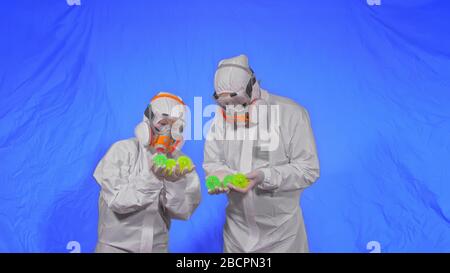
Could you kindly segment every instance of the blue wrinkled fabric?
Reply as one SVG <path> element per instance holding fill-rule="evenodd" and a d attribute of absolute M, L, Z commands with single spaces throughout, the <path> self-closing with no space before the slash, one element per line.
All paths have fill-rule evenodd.
<path fill-rule="evenodd" d="M 69 6 L 65 0 L 13 0 L 1 2 L 0 16 L 0 252 L 70 252 L 72 241 L 78 242 L 81 252 L 93 252 L 97 237 L 98 201 L 99 188 L 92 176 L 96 164 L 114 141 L 133 136 L 134 126 L 141 120 L 144 109 L 150 98 L 159 91 L 170 91 L 181 95 L 193 110 L 194 96 L 202 97 L 203 106 L 212 103 L 214 69 L 219 60 L 243 53 L 247 54 L 262 86 L 273 93 L 289 97 L 306 107 L 310 114 L 321 163 L 321 177 L 315 185 L 305 191 L 301 201 L 309 237 L 310 249 L 314 252 L 370 252 L 372 248 L 384 252 L 450 252 L 450 86 L 450 2 L 443 0 L 382 0 L 380 5 L 369 6 L 365 0 L 339 1 L 236 1 L 124 1 L 81 0 L 81 6 Z M 203 200 L 190 221 L 173 221 L 170 233 L 170 250 L 177 252 L 221 252 L 226 196 L 208 196 L 203 185 Z M 187 141 L 184 151 L 192 157 L 202 178 L 203 140 Z"/>

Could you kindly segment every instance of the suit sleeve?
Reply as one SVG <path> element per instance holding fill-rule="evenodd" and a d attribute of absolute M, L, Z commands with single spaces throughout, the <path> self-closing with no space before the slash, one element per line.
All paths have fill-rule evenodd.
<path fill-rule="evenodd" d="M 179 181 L 174 182 L 164 181 L 163 197 L 162 199 L 163 205 L 170 217 L 177 219 L 185 220 L 189 219 L 192 214 L 198 206 L 200 202 L 201 196 L 200 188 L 200 184 L 199 177 L 195 171 L 187 174 L 184 178 Z"/>
<path fill-rule="evenodd" d="M 101 194 L 110 209 L 117 213 L 122 214 L 129 213 L 143 209 L 158 200 L 158 196 L 163 186 L 161 181 L 150 172 L 145 172 L 138 174 L 131 174 L 132 164 L 130 164 L 130 155 L 138 152 L 130 149 L 135 148 L 119 142 L 113 145 L 99 163 L 96 168 L 94 173 L 94 177 L 101 187 Z"/>
<path fill-rule="evenodd" d="M 305 188 L 314 183 L 320 177 L 319 162 L 313 132 L 311 127 L 310 120 L 308 113 L 305 109 L 298 110 L 298 118 L 292 119 L 293 124 L 288 124 L 286 129 L 290 136 L 285 148 L 288 152 L 288 163 L 282 165 L 269 167 L 260 169 L 265 173 L 265 179 L 258 187 L 264 190 L 275 191 L 290 191 Z"/>

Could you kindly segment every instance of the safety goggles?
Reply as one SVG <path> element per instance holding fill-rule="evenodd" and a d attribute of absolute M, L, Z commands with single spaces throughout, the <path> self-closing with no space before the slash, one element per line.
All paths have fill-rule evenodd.
<path fill-rule="evenodd" d="M 227 93 L 223 93 L 220 95 L 216 95 L 218 94 L 214 93 L 213 97 L 216 102 L 219 106 L 225 110 L 228 106 L 241 106 L 246 107 L 249 101 L 248 97 L 244 95 L 239 95 L 235 92 L 225 92 Z"/>

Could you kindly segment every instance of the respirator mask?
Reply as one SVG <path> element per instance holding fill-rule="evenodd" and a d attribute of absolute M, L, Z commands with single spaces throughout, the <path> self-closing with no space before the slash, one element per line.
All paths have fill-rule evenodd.
<path fill-rule="evenodd" d="M 254 111 L 253 107 L 261 103 L 259 96 L 253 93 L 256 86 L 259 93 L 259 87 L 256 78 L 252 69 L 236 64 L 222 64 L 218 66 L 217 70 L 229 67 L 238 68 L 245 71 L 249 74 L 250 78 L 244 88 L 236 92 L 228 91 L 214 92 L 213 97 L 216 102 L 219 106 L 223 117 L 226 122 L 234 124 L 235 128 L 238 126 L 242 126 L 249 127 L 252 123 L 256 122 L 256 119 L 252 118 Z"/>
<path fill-rule="evenodd" d="M 135 127 L 135 134 L 140 144 L 154 150 L 156 153 L 171 154 L 177 151 L 180 151 L 184 143 L 183 132 L 185 127 L 184 120 L 185 105 L 180 97 L 167 93 L 161 93 L 154 97 L 144 112 L 144 120 Z"/>

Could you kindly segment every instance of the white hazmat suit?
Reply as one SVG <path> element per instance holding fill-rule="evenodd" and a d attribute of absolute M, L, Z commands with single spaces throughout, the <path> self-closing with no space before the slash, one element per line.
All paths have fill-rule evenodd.
<path fill-rule="evenodd" d="M 185 220 L 189 218 L 200 202 L 200 187 L 198 175 L 195 171 L 189 173 L 177 181 L 173 182 L 157 177 L 150 169 L 151 165 L 152 151 L 146 144 L 141 142 L 139 137 L 115 142 L 99 163 L 94 173 L 95 178 L 101 187 L 101 191 L 99 199 L 99 215 L 97 252 L 168 252 L 168 232 L 172 218 Z M 158 99 L 155 104 L 152 100 L 153 111 L 170 114 L 172 105 L 176 104 L 171 98 L 163 97 Z M 179 157 L 181 152 L 177 151 Z"/>
<path fill-rule="evenodd" d="M 224 242 L 224 252 L 308 252 L 308 242 L 301 209 L 299 203 L 302 192 L 319 178 L 319 163 L 313 134 L 308 113 L 304 108 L 291 100 L 271 94 L 260 88 L 258 82 L 254 82 L 252 101 L 259 101 L 259 105 L 265 105 L 268 109 L 263 115 L 259 115 L 257 121 L 249 120 L 254 123 L 265 122 L 269 128 L 271 139 L 275 145 L 267 145 L 267 141 L 260 138 L 237 139 L 236 135 L 258 135 L 251 132 L 255 127 L 237 126 L 224 121 L 224 117 L 219 107 L 211 126 L 205 145 L 203 167 L 207 175 L 214 175 L 219 172 L 232 173 L 240 172 L 245 173 L 259 169 L 264 175 L 264 180 L 246 193 L 232 191 L 228 192 L 228 204 L 226 210 L 226 221 L 223 232 Z M 229 66 L 217 70 L 215 77 L 216 93 L 227 92 L 243 92 L 252 75 L 237 67 Z M 249 68 L 247 57 L 241 56 L 221 61 L 219 65 L 232 64 Z M 273 105 L 274 111 L 270 110 Z"/>

